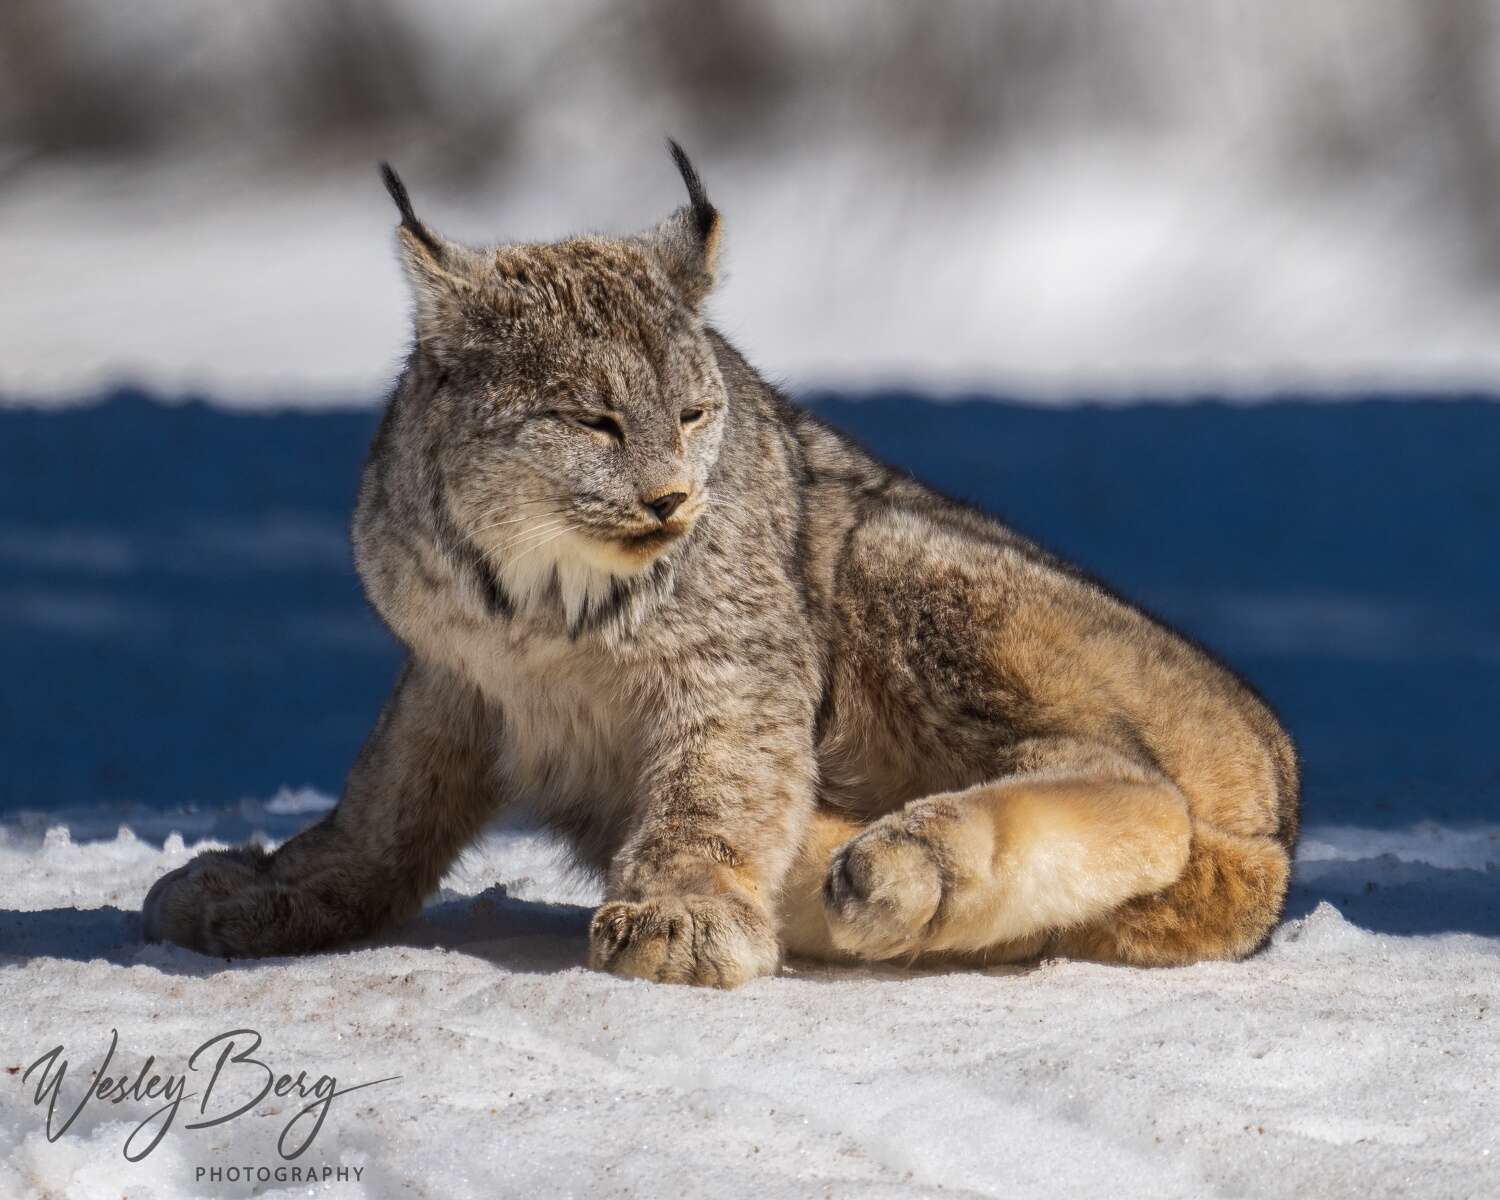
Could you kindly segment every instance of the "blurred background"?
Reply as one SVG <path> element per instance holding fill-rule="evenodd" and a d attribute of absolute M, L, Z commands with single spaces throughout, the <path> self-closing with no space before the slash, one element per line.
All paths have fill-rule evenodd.
<path fill-rule="evenodd" d="M 669 131 L 694 153 L 727 220 L 729 277 L 716 313 L 758 362 L 798 383 L 1006 388 L 1048 398 L 1363 385 L 1488 385 L 1500 362 L 1500 7 L 1488 0 L 1277 0 L 943 0 L 714 0 L 248 0 L 228 6 L 177 0 L 9 0 L 0 11 L 0 325 L 0 387 L 15 397 L 65 397 L 124 378 L 246 403 L 365 402 L 387 382 L 405 330 L 386 200 L 373 174 L 377 158 L 396 161 L 430 222 L 456 236 L 493 241 L 650 224 L 680 197 L 662 142 Z"/>
<path fill-rule="evenodd" d="M 873 447 L 1076 559 L 1231 659 L 1286 715 L 1307 760 L 1309 822 L 1379 828 L 1493 821 L 1500 798 L 1500 468 L 1500 5 L 1478 1 L 991 0 L 917 5 L 893 0 L 576 0 L 422 3 L 417 0 L 131 0 L 9 0 L 0 10 L 0 806 L 14 822 L 152 820 L 274 827 L 334 794 L 396 668 L 397 650 L 362 604 L 345 535 L 359 464 L 409 335 L 378 158 L 396 162 L 433 227 L 478 242 L 644 227 L 681 202 L 663 136 L 684 141 L 726 218 L 726 273 L 711 314 L 762 370 Z"/>

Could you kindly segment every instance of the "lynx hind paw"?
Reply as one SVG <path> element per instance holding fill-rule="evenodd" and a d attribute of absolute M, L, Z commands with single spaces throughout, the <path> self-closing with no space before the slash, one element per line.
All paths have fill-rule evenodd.
<path fill-rule="evenodd" d="M 672 896 L 637 902 L 609 902 L 596 911 L 590 930 L 590 966 L 621 977 L 732 989 L 755 977 L 775 972 L 779 964 L 780 948 L 768 918 L 746 900 L 722 896 Z"/>
<path fill-rule="evenodd" d="M 269 856 L 259 847 L 247 846 L 229 850 L 205 852 L 155 882 L 142 905 L 143 935 L 148 942 L 169 942 L 209 955 L 229 957 L 257 954 L 254 942 L 263 940 L 268 930 L 255 928 L 257 901 L 265 898 L 272 889 L 263 871 Z"/>
<path fill-rule="evenodd" d="M 823 898 L 832 941 L 839 950 L 860 958 L 897 958 L 919 953 L 925 948 L 945 894 L 944 872 L 932 842 L 910 827 L 898 815 L 878 822 L 849 841 L 834 855 L 824 881 Z"/>

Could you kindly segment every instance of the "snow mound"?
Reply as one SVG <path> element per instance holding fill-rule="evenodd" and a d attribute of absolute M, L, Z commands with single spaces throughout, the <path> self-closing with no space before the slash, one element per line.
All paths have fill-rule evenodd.
<path fill-rule="evenodd" d="M 1369 829 L 1352 826 L 1323 826 L 1310 829 L 1299 845 L 1299 860 L 1304 863 L 1350 861 L 1388 856 L 1395 861 L 1427 864 L 1438 868 L 1490 871 L 1500 870 L 1500 826 L 1485 825 L 1457 828 L 1426 820 L 1406 829 Z"/>
<path fill-rule="evenodd" d="M 286 815 L 320 814 L 331 810 L 336 805 L 336 799 L 309 787 L 294 788 L 284 787 L 266 803 L 266 811 L 273 814 Z"/>
<path fill-rule="evenodd" d="M 138 903 L 153 880 L 209 844 L 171 835 L 158 847 L 127 828 L 99 841 L 77 840 L 62 826 L 42 833 L 0 831 L 0 1181 L 2 1197 L 390 1196 L 661 1195 L 1105 1195 L 1121 1197 L 1500 1195 L 1492 1088 L 1500 1060 L 1494 1008 L 1500 941 L 1468 932 L 1463 913 L 1500 900 L 1500 873 L 1479 867 L 1488 832 L 1429 829 L 1377 834 L 1326 827 L 1310 831 L 1287 921 L 1264 953 L 1248 962 L 1146 972 L 1059 961 L 988 971 L 841 969 L 799 964 L 729 995 L 619 981 L 584 969 L 586 921 L 599 892 L 542 836 L 517 830 L 492 833 L 462 859 L 420 918 L 380 943 L 310 959 L 230 963 L 140 941 Z M 193 1048 L 235 1028 L 260 1033 L 258 1057 L 279 1072 L 336 1076 L 338 1087 L 401 1076 L 331 1100 L 324 1125 L 301 1158 L 283 1161 L 276 1143 L 297 1108 L 272 1096 L 227 1124 L 193 1130 L 191 1100 L 153 1152 L 135 1163 L 122 1156 L 127 1138 L 161 1101 L 89 1102 L 66 1133 L 50 1143 L 31 1065 L 59 1044 L 70 1063 L 53 1128 L 76 1106 L 117 1029 L 120 1042 L 110 1070 L 185 1072 Z M 1422 888 L 1441 928 L 1402 934 L 1409 888 Z M 312 1184 L 253 1174 L 292 1166 L 321 1173 Z"/>

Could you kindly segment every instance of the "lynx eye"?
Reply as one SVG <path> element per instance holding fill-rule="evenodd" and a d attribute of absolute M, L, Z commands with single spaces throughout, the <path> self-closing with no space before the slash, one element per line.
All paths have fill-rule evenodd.
<path fill-rule="evenodd" d="M 602 414 L 577 414 L 571 418 L 577 425 L 594 432 L 601 432 L 616 440 L 623 441 L 623 432 L 617 421 L 612 417 Z"/>
<path fill-rule="evenodd" d="M 700 407 L 692 407 L 682 411 L 680 415 L 680 421 L 683 426 L 688 426 L 698 423 L 705 415 L 705 410 Z"/>

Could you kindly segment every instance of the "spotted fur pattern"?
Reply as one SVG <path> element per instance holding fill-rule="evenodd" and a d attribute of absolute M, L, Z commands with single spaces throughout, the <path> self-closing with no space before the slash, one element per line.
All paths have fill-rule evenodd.
<path fill-rule="evenodd" d="M 676 147 L 691 202 L 642 236 L 469 248 L 444 240 L 421 223 L 394 172 L 386 179 L 403 217 L 397 237 L 414 296 L 415 346 L 370 454 L 353 526 L 357 565 L 372 604 L 409 650 L 409 660 L 333 814 L 271 855 L 251 849 L 205 855 L 158 882 L 145 903 L 147 935 L 231 956 L 309 952 L 369 935 L 413 913 L 457 854 L 495 813 L 521 805 L 565 839 L 607 887 L 589 936 L 592 965 L 624 976 L 729 987 L 774 970 L 785 952 L 839 960 L 945 957 L 984 962 L 1062 954 L 1152 966 L 1242 956 L 1262 945 L 1280 914 L 1297 826 L 1298 769 L 1290 741 L 1264 702 L 1203 651 L 1004 526 L 888 468 L 771 389 L 700 315 L 715 274 L 721 219 Z"/>

